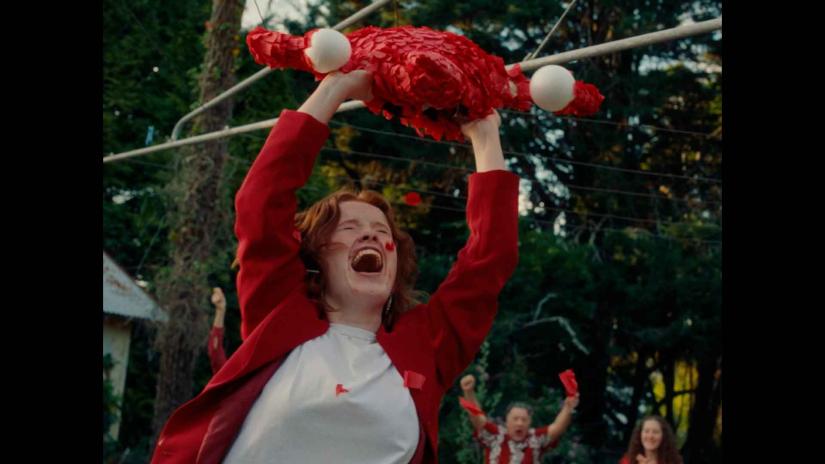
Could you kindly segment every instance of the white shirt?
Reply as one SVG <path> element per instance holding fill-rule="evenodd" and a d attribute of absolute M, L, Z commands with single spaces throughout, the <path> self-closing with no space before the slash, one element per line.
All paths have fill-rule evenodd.
<path fill-rule="evenodd" d="M 295 348 L 267 383 L 248 414 L 224 462 L 230 464 L 273 463 L 408 463 L 414 454 L 419 440 L 419 423 L 413 400 L 400 375 L 372 333 L 364 329 L 338 324 L 332 324 L 326 333 Z"/>

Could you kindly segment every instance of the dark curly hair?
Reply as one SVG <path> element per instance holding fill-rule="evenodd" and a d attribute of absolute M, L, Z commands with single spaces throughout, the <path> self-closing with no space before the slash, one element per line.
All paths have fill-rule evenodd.
<path fill-rule="evenodd" d="M 662 431 L 662 438 L 659 446 L 657 450 L 657 464 L 682 464 L 682 460 L 677 448 L 676 438 L 672 428 L 663 418 L 657 415 L 650 415 L 643 418 L 634 428 L 628 448 L 626 456 L 630 463 L 635 463 L 635 457 L 639 454 L 644 454 L 641 436 L 644 424 L 649 421 L 654 421 L 658 423 Z"/>

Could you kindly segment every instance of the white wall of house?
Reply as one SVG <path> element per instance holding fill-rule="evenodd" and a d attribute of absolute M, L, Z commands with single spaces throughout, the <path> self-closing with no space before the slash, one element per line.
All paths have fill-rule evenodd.
<path fill-rule="evenodd" d="M 167 316 L 151 296 L 144 291 L 110 256 L 103 251 L 103 355 L 110 354 L 115 364 L 109 376 L 113 386 L 113 392 L 122 399 L 125 390 L 131 337 L 132 320 L 139 319 L 163 322 L 167 321 Z M 121 415 L 117 419 L 111 427 L 109 432 L 114 439 L 118 438 Z"/>
<path fill-rule="evenodd" d="M 113 393 L 122 400 L 125 387 L 126 376 L 128 368 L 129 352 L 131 337 L 131 321 L 115 316 L 105 316 L 103 324 L 103 355 L 110 354 L 114 365 L 109 373 L 109 377 L 113 387 Z M 109 431 L 111 438 L 118 439 L 120 421 L 116 420 L 111 426 Z"/>

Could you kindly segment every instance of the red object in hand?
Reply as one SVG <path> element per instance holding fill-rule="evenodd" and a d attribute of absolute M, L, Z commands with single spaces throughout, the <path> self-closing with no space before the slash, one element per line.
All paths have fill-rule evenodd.
<path fill-rule="evenodd" d="M 565 108 L 553 113 L 556 115 L 589 116 L 597 112 L 601 104 L 605 97 L 600 92 L 597 87 L 591 84 L 584 83 L 583 81 L 576 81 L 574 85 L 574 98 Z"/>
<path fill-rule="evenodd" d="M 402 124 L 413 127 L 420 136 L 459 141 L 465 140 L 460 128 L 461 123 L 484 118 L 500 107 L 524 111 L 532 106 L 530 83 L 518 64 L 507 68 L 500 57 L 489 54 L 465 36 L 429 28 L 408 26 L 382 28 L 369 26 L 346 34 L 351 51 L 349 60 L 337 70 L 346 73 L 356 70 L 369 71 L 373 77 L 372 90 L 373 100 L 365 102 L 368 109 L 389 119 L 398 118 Z M 300 37 L 268 30 L 259 26 L 248 33 L 246 41 L 255 62 L 274 68 L 289 68 L 312 72 L 318 80 L 327 75 L 315 69 L 304 51 L 312 46 L 312 36 L 317 30 L 312 30 Z M 588 116 L 596 112 L 603 97 L 594 86 L 578 81 L 574 86 L 574 100 L 557 114 Z"/>
<path fill-rule="evenodd" d="M 567 397 L 571 397 L 575 396 L 578 392 L 578 388 L 576 379 L 574 373 L 572 369 L 569 369 L 559 374 L 560 379 L 563 384 L 566 391 Z"/>
<path fill-rule="evenodd" d="M 387 119 L 398 118 L 402 124 L 415 128 L 420 136 L 428 135 L 436 139 L 464 141 L 460 128 L 460 122 L 480 119 L 492 113 L 494 109 L 506 107 L 519 110 L 528 110 L 532 105 L 529 89 L 529 81 L 518 66 L 507 69 L 502 58 L 487 53 L 465 36 L 424 27 L 405 26 L 389 28 L 379 28 L 370 26 L 346 34 L 352 50 L 349 61 L 338 70 L 345 73 L 355 70 L 367 70 L 373 74 L 372 100 L 366 103 L 369 110 L 376 114 L 383 114 Z M 309 45 L 314 29 L 303 36 L 293 36 L 257 27 L 247 35 L 247 44 L 256 62 L 274 68 L 291 68 L 312 72 L 318 80 L 325 75 L 314 70 L 303 52 Z"/>
<path fill-rule="evenodd" d="M 409 193 L 405 194 L 404 199 L 405 203 L 410 206 L 416 206 L 421 203 L 422 200 L 420 195 L 416 192 L 407 192 Z"/>
<path fill-rule="evenodd" d="M 461 407 L 474 416 L 481 416 L 485 413 L 474 403 L 468 400 L 463 397 L 459 397 L 459 402 Z"/>
<path fill-rule="evenodd" d="M 259 25 L 247 35 L 246 42 L 254 60 L 259 64 L 264 64 L 272 68 L 283 68 L 296 69 L 304 71 L 313 72 L 311 63 L 304 53 L 309 44 L 313 30 L 302 36 L 294 36 L 267 30 Z"/>
<path fill-rule="evenodd" d="M 338 396 L 343 393 L 348 393 L 349 391 L 348 389 L 344 388 L 342 384 L 338 384 L 337 383 L 335 393 L 336 391 L 336 396 Z"/>

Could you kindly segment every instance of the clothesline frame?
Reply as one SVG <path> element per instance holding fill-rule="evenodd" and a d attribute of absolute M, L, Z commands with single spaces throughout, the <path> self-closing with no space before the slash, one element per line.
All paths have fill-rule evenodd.
<path fill-rule="evenodd" d="M 625 50 L 643 47 L 659 43 L 672 41 L 713 32 L 722 28 L 722 16 L 713 19 L 675 27 L 591 46 L 507 65 L 508 69 L 518 65 L 526 73 L 551 64 L 559 65 L 580 60 L 614 53 Z M 253 123 L 234 127 L 142 148 L 109 155 L 102 158 L 104 164 L 143 155 L 232 136 L 238 134 L 272 128 L 279 118 L 273 118 Z M 365 108 L 365 104 L 360 101 L 349 101 L 340 105 L 336 113 Z M 218 99 L 222 99 L 227 92 L 231 91 L 250 79 L 241 83 L 210 101 L 207 105 L 214 104 Z M 269 67 L 251 76 L 273 71 Z M 369 8 L 380 2 L 374 2 Z"/>

